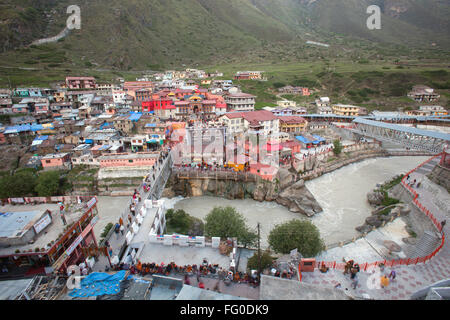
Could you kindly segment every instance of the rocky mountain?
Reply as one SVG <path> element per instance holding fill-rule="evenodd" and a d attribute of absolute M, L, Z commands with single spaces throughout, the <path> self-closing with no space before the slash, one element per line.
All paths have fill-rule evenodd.
<path fill-rule="evenodd" d="M 57 42 L 58 49 L 64 50 L 70 61 L 125 69 L 176 65 L 198 62 L 205 63 L 223 60 L 230 56 L 236 56 L 257 50 L 265 51 L 266 46 L 282 46 L 303 43 L 307 40 L 323 41 L 332 44 L 336 37 L 430 48 L 436 47 L 446 49 L 450 46 L 449 34 L 450 24 L 448 17 L 450 10 L 450 1 L 444 0 L 233 0 L 78 0 L 77 5 L 81 8 L 82 28 L 71 32 L 69 36 Z M 68 0 L 0 0 L 0 50 L 6 52 L 31 44 L 34 40 L 54 36 L 64 29 L 68 15 L 65 10 L 73 2 Z M 378 4 L 382 10 L 382 30 L 368 30 L 366 23 L 368 16 L 365 9 L 372 4 Z"/>

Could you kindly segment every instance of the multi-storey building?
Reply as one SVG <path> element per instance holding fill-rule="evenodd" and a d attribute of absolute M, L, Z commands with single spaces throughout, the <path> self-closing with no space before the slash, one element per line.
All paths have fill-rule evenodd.
<path fill-rule="evenodd" d="M 273 134 L 278 134 L 280 126 L 279 125 L 279 120 L 272 112 L 264 110 L 258 110 L 260 111 L 226 113 L 226 114 L 220 117 L 223 126 L 227 128 L 227 132 L 232 134 L 239 133 L 246 133 L 246 132 L 263 134 L 267 136 Z"/>
<path fill-rule="evenodd" d="M 298 133 L 303 132 L 305 131 L 308 124 L 307 119 L 306 121 L 303 117 L 297 116 L 279 116 L 278 118 L 280 122 L 280 132 L 290 133 L 294 133 L 294 134 Z"/>
<path fill-rule="evenodd" d="M 418 85 L 413 87 L 412 91 L 408 93 L 408 96 L 418 102 L 432 102 L 436 101 L 440 98 L 439 94 L 435 93 L 434 89 L 431 88 L 423 85 Z"/>
<path fill-rule="evenodd" d="M 66 84 L 67 88 L 72 90 L 77 89 L 96 89 L 97 87 L 96 81 L 94 77 L 66 77 Z"/>
<path fill-rule="evenodd" d="M 333 106 L 333 113 L 337 115 L 346 116 L 358 116 L 360 111 L 360 107 L 356 106 L 348 105 L 337 104 Z"/>
<path fill-rule="evenodd" d="M 256 96 L 250 94 L 242 93 L 230 93 L 224 96 L 226 104 L 227 104 L 227 111 L 254 111 L 255 107 L 255 102 Z"/>

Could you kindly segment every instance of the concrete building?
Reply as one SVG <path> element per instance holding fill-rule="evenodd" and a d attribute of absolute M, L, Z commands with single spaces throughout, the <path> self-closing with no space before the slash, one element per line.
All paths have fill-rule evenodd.
<path fill-rule="evenodd" d="M 278 116 L 278 118 L 280 122 L 280 132 L 290 133 L 294 133 L 294 134 L 303 132 L 306 130 L 308 123 L 303 117 L 297 116 Z"/>
<path fill-rule="evenodd" d="M 256 96 L 250 94 L 242 93 L 228 93 L 228 94 L 224 96 L 225 100 L 225 102 L 227 105 L 227 111 L 232 111 L 230 110 L 239 111 L 254 111 L 255 107 L 255 102 Z"/>
<path fill-rule="evenodd" d="M 257 132 L 264 135 L 279 134 L 279 119 L 271 112 L 263 110 L 258 111 L 227 113 L 219 118 L 227 129 L 227 132 L 232 133 Z"/>
<path fill-rule="evenodd" d="M 115 154 L 105 155 L 98 158 L 99 163 L 101 168 L 129 167 L 152 166 L 155 164 L 159 157 L 159 153 L 121 153 Z"/>
<path fill-rule="evenodd" d="M 92 229 L 96 222 L 94 218 L 97 214 L 97 198 L 84 198 L 86 205 L 85 210 L 65 213 L 66 225 L 59 216 L 58 205 L 47 204 L 38 206 L 52 209 L 29 211 L 23 209 L 35 202 L 42 203 L 43 198 L 16 198 L 15 201 L 21 200 L 21 210 L 10 205 L 0 215 L 0 263 L 8 269 L 6 276 L 26 276 L 32 274 L 44 274 L 59 270 L 66 271 L 67 267 L 84 261 L 89 257 L 83 256 L 82 247 L 97 246 L 96 238 Z M 50 201 L 59 202 L 61 198 L 57 198 Z"/>
<path fill-rule="evenodd" d="M 337 104 L 333 106 L 333 113 L 337 115 L 344 116 L 358 116 L 360 111 L 360 107 L 356 106 L 348 105 Z"/>
<path fill-rule="evenodd" d="M 66 77 L 66 84 L 67 88 L 72 90 L 75 89 L 96 89 L 97 86 L 96 81 L 94 77 Z"/>
<path fill-rule="evenodd" d="M 41 163 L 44 170 L 48 169 L 52 170 L 57 169 L 66 169 L 70 168 L 71 161 L 69 153 L 62 153 L 58 154 L 48 154 L 41 158 Z"/>
<path fill-rule="evenodd" d="M 440 98 L 439 94 L 435 93 L 434 89 L 431 88 L 427 86 L 421 85 L 417 85 L 412 88 L 412 91 L 408 93 L 408 97 L 418 102 L 432 102 L 436 101 Z"/>

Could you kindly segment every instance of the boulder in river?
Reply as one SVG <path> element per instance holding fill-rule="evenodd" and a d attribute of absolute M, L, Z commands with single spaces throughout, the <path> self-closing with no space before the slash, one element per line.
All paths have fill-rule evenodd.
<path fill-rule="evenodd" d="M 305 186 L 304 181 L 300 180 L 279 194 L 276 200 L 277 203 L 282 205 L 288 207 L 291 212 L 300 213 L 310 217 L 314 215 L 323 211 L 321 207 L 317 202 L 313 196 Z"/>

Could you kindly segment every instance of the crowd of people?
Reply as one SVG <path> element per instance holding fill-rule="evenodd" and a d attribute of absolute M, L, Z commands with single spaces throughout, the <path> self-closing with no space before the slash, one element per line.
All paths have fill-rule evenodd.
<path fill-rule="evenodd" d="M 143 276 L 152 275 L 162 275 L 166 276 L 175 275 L 184 275 L 185 284 L 190 284 L 189 276 L 195 276 L 197 279 L 197 283 L 201 282 L 200 277 L 217 277 L 227 284 L 234 283 L 244 283 L 255 286 L 258 285 L 258 280 L 256 274 L 252 274 L 240 272 L 237 272 L 232 268 L 228 270 L 221 267 L 217 264 L 209 264 L 205 259 L 201 265 L 194 264 L 192 265 L 177 265 L 176 263 L 172 262 L 168 264 L 160 263 L 162 264 L 152 263 L 143 263 L 138 260 L 138 263 L 129 265 L 122 263 L 113 266 L 113 271 L 129 270 L 131 274 Z"/>

